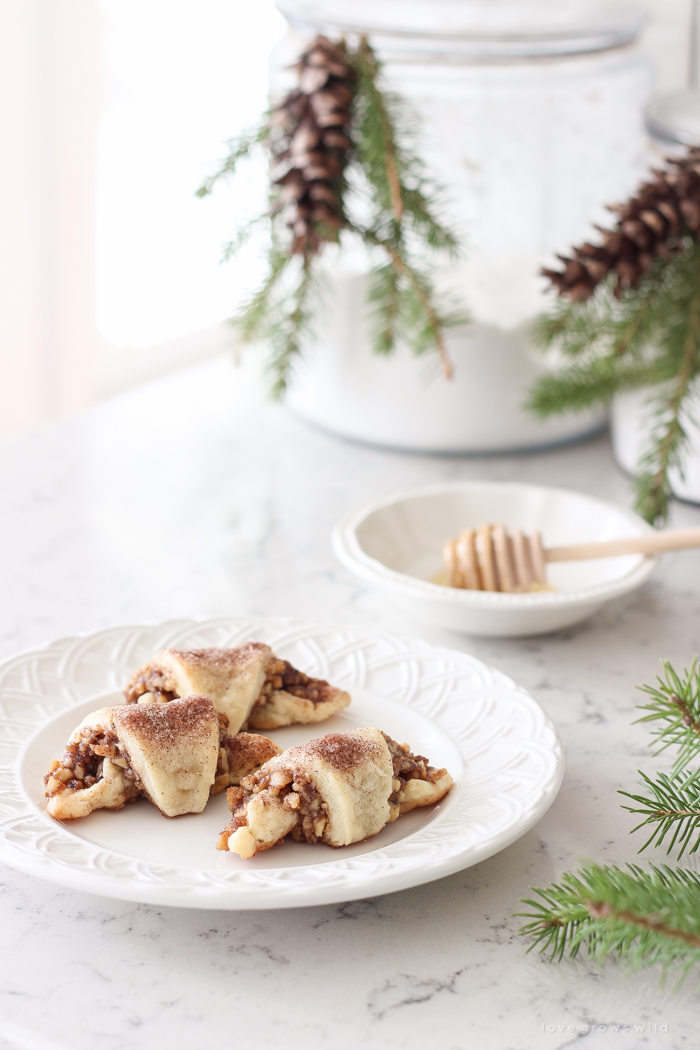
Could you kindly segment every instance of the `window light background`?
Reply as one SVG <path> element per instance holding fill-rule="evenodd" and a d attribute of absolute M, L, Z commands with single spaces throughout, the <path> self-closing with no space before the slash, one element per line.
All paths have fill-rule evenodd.
<path fill-rule="evenodd" d="M 231 315 L 241 296 L 258 282 L 263 264 L 255 251 L 221 266 L 222 246 L 239 224 L 264 205 L 265 162 L 247 165 L 236 181 L 236 188 L 221 186 L 205 200 L 194 197 L 195 190 L 226 154 L 225 140 L 256 123 L 267 104 L 268 58 L 271 47 L 284 33 L 286 24 L 270 0 L 117 0 L 101 0 L 103 101 L 98 134 L 97 163 L 97 323 L 100 336 L 114 348 L 137 348 L 156 344 L 211 326 Z"/>

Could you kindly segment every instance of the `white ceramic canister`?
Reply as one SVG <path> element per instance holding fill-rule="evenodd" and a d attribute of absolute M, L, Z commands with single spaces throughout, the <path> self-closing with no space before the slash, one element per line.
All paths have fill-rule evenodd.
<path fill-rule="evenodd" d="M 642 110 L 651 86 L 650 64 L 634 43 L 644 17 L 636 5 L 572 0 L 276 0 L 290 23 L 290 32 L 272 56 L 272 94 L 284 85 L 283 69 L 304 42 L 320 31 L 329 35 L 367 33 L 383 62 L 388 83 L 405 98 L 418 117 L 420 151 L 430 170 L 446 190 L 450 223 L 464 235 L 464 258 L 440 272 L 440 287 L 458 295 L 473 318 L 470 326 L 447 333 L 456 378 L 446 382 L 428 356 L 416 359 L 401 345 L 389 359 L 371 353 L 369 311 L 365 304 L 368 259 L 362 248 L 324 253 L 328 281 L 323 306 L 288 395 L 288 406 L 308 420 L 347 437 L 398 448 L 452 452 L 501 451 L 549 445 L 581 436 L 599 425 L 603 413 L 592 412 L 537 421 L 524 407 L 527 393 L 547 365 L 528 337 L 531 320 L 550 303 L 539 267 L 555 263 L 555 254 L 591 237 L 593 222 L 611 222 L 604 205 L 627 197 L 648 160 Z"/>

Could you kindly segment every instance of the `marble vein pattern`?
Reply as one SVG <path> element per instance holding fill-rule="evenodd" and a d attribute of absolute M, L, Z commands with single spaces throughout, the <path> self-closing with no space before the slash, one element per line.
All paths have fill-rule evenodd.
<path fill-rule="evenodd" d="M 608 606 L 592 621 L 556 635 L 528 640 L 471 639 L 424 627 L 336 564 L 328 541 L 332 525 L 345 511 L 395 490 L 459 479 L 519 480 L 563 485 L 630 505 L 629 481 L 615 468 L 606 435 L 579 446 L 499 459 L 406 455 L 339 442 L 265 401 L 253 374 L 222 357 L 145 386 L 1 446 L 0 656 L 61 636 L 124 623 L 192 616 L 263 615 L 329 620 L 424 638 L 472 653 L 514 678 L 537 698 L 558 728 L 568 759 L 564 783 L 554 806 L 531 832 L 497 856 L 437 883 L 369 900 L 284 912 L 221 913 L 130 904 L 66 890 L 3 866 L 0 872 L 0 1050 L 143 1050 L 157 1046 L 193 1050 L 233 1044 L 312 1050 L 393 1050 L 418 1043 L 430 1050 L 556 1050 L 566 1047 L 683 1050 L 697 1046 L 697 988 L 690 982 L 676 995 L 650 974 L 628 977 L 612 964 L 599 971 L 583 960 L 553 966 L 524 951 L 513 912 L 530 885 L 544 885 L 584 857 L 619 863 L 636 859 L 637 837 L 630 837 L 631 817 L 620 809 L 616 790 L 636 783 L 637 769 L 654 770 L 645 727 L 634 724 L 637 684 L 653 679 L 661 656 L 683 665 L 700 649 L 700 551 L 668 555 L 643 590 Z M 700 525 L 700 509 L 676 504 L 672 525 Z"/>

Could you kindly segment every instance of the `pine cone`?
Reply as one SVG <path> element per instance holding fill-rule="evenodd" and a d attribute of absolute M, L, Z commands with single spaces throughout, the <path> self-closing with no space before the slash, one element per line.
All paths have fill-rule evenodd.
<path fill-rule="evenodd" d="M 600 245 L 585 243 L 573 249 L 571 256 L 557 256 L 565 266 L 561 271 L 542 269 L 541 273 L 548 277 L 558 292 L 574 301 L 583 301 L 591 296 L 600 282 L 610 274 L 615 276 L 614 294 L 618 297 L 623 290 L 637 288 L 643 276 L 650 271 L 657 257 L 667 260 L 682 249 L 687 238 L 700 239 L 700 148 L 692 147 L 683 158 L 669 160 L 670 170 L 655 170 L 653 180 L 641 184 L 636 194 L 627 203 L 610 207 L 619 217 L 614 229 L 597 228 L 602 236 Z"/>
<path fill-rule="evenodd" d="M 352 142 L 347 132 L 351 121 L 351 106 L 354 96 L 355 75 L 343 44 L 335 44 L 319 35 L 303 54 L 295 67 L 300 85 L 288 94 L 274 110 L 271 122 L 277 133 L 272 140 L 272 184 L 281 187 L 273 211 L 283 211 L 285 219 L 293 234 L 292 254 L 317 255 L 325 242 L 337 240 L 339 229 L 344 225 L 343 176 Z"/>

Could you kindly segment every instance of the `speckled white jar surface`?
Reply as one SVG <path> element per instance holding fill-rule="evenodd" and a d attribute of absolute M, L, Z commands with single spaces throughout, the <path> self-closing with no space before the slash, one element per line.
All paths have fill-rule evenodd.
<path fill-rule="evenodd" d="M 475 324 L 469 329 L 453 331 L 449 342 L 461 387 L 456 410 L 447 384 L 436 378 L 430 383 L 432 403 L 416 429 L 401 423 L 402 406 L 424 399 L 425 367 L 421 362 L 386 364 L 370 379 L 369 325 L 348 286 L 361 281 L 369 262 L 361 253 L 343 253 L 343 265 L 330 260 L 327 308 L 316 329 L 310 367 L 302 370 L 291 392 L 290 405 L 306 417 L 349 436 L 398 446 L 447 451 L 499 450 L 555 442 L 591 429 L 596 417 L 569 417 L 544 425 L 532 419 L 522 407 L 530 386 L 546 365 L 529 348 L 528 324 L 544 308 L 546 283 L 537 271 L 575 243 L 591 238 L 592 224 L 606 221 L 605 205 L 627 196 L 647 161 L 642 108 L 651 86 L 650 64 L 632 42 L 641 22 L 635 8 L 580 3 L 540 4 L 459 2 L 400 4 L 395 0 L 369 5 L 281 0 L 279 5 L 294 26 L 272 62 L 277 70 L 288 63 L 292 50 L 315 31 L 368 29 L 384 61 L 387 79 L 415 111 L 420 129 L 420 150 L 430 170 L 445 189 L 450 225 L 461 233 L 466 246 L 463 258 L 443 271 L 440 284 L 464 301 Z M 356 390 L 321 359 L 346 354 L 349 341 L 362 375 Z M 400 420 L 388 435 L 386 418 L 372 403 L 379 384 L 390 416 Z M 474 370 L 469 359 L 481 351 L 488 362 Z M 466 404 L 481 406 L 476 414 L 464 410 Z M 273 91 L 283 83 L 273 71 Z"/>

